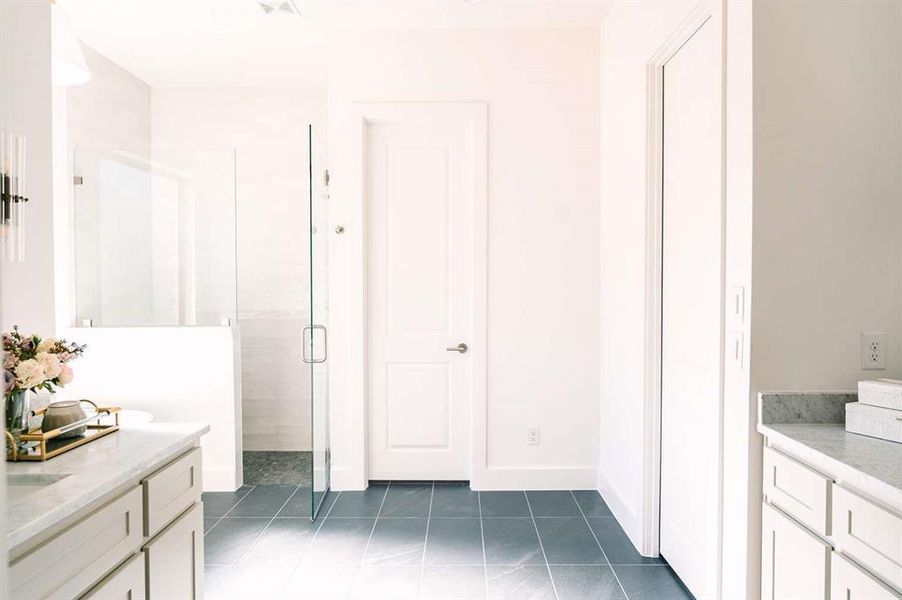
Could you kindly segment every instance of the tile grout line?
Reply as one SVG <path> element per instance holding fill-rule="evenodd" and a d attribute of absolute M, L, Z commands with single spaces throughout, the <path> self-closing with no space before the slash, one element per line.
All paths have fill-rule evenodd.
<path fill-rule="evenodd" d="M 278 515 L 296 494 L 301 487 L 299 484 L 296 488 L 274 514 L 249 546 L 235 564 L 235 565 L 239 565 L 243 559 L 247 556 L 269 527 L 274 521 Z"/>
<path fill-rule="evenodd" d="M 617 574 L 603 547 L 591 526 L 586 515 L 571 489 L 570 494 L 577 506 L 589 530 L 596 542 L 615 579 L 624 595 L 624 598 L 629 599 L 624 587 Z"/>
<path fill-rule="evenodd" d="M 486 596 L 488 596 L 488 582 L 487 557 L 485 547 L 485 541 L 483 517 L 481 502 L 481 491 L 477 491 L 477 496 L 479 511 L 479 517 L 481 536 L 483 560 L 483 565 L 485 586 Z"/>
<path fill-rule="evenodd" d="M 215 528 L 234 508 L 239 503 L 256 487 L 256 484 L 252 484 L 249 490 L 231 507 L 216 519 L 216 521 L 210 528 L 210 529 L 204 532 L 204 536 Z"/>
<path fill-rule="evenodd" d="M 556 587 L 544 547 L 530 503 L 527 492 L 524 489 L 523 493 L 527 503 L 531 518 L 545 562 L 545 564 L 552 586 L 555 598 L 559 600 L 559 596 Z"/>
<path fill-rule="evenodd" d="M 378 510 L 368 538 L 361 555 L 360 562 L 353 576 L 353 580 L 350 587 L 350 591 L 349 595 L 353 594 L 355 584 L 361 568 L 363 568 L 366 555 L 377 525 L 389 492 L 391 485 L 391 481 L 389 481 Z"/>
<path fill-rule="evenodd" d="M 435 485 L 435 481 L 433 481 L 432 486 L 426 524 L 426 530 L 424 540 L 424 545 L 418 577 L 417 588 L 417 597 L 419 598 L 421 591 L 421 586 L 425 565 L 426 551 L 428 543 L 428 536 L 431 518 L 432 508 L 434 499 Z"/>
<path fill-rule="evenodd" d="M 305 548 L 301 555 L 301 558 L 291 571 L 291 572 L 286 580 L 286 585 L 290 583 L 296 571 L 300 568 L 304 556 L 312 546 L 318 534 L 332 510 L 337 503 L 342 492 L 339 491 L 335 499 L 327 512 L 323 517 L 311 538 L 310 543 Z M 284 588 L 280 596 L 284 597 Z"/>

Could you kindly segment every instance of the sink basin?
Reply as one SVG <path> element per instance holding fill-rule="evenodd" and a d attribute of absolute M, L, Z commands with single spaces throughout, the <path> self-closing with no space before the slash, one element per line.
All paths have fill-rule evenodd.
<path fill-rule="evenodd" d="M 40 490 L 67 477 L 67 474 L 24 474 L 8 473 L 6 477 L 7 491 L 7 502 L 13 503 L 22 498 Z"/>

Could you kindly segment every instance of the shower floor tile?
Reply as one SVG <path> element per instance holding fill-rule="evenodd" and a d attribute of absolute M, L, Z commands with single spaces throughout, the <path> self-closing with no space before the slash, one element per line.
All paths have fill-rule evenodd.
<path fill-rule="evenodd" d="M 243 459 L 244 485 L 289 485 L 311 487 L 311 452 L 307 451 L 243 451 Z"/>

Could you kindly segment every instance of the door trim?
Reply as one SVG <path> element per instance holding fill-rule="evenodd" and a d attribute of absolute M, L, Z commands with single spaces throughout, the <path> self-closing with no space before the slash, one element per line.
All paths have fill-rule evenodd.
<path fill-rule="evenodd" d="M 488 110 L 486 102 L 446 102 L 355 102 L 348 106 L 348 121 L 340 126 L 348 137 L 348 173 L 350 180 L 344 188 L 347 201 L 347 238 L 350 257 L 348 300 L 350 311 L 348 339 L 348 386 L 349 428 L 346 434 L 349 463 L 333 470 L 333 482 L 338 489 L 365 489 L 368 484 L 369 460 L 368 399 L 368 295 L 367 290 L 369 234 L 368 229 L 369 217 L 365 199 L 366 147 L 367 124 L 407 120 L 419 114 L 441 112 L 467 118 L 472 123 L 474 167 L 474 202 L 473 329 L 469 342 L 472 365 L 471 398 L 470 483 L 475 490 L 485 480 L 487 465 L 486 421 L 487 417 L 487 309 L 488 275 Z"/>
<path fill-rule="evenodd" d="M 719 598 L 722 585 L 723 441 L 724 359 L 725 312 L 724 307 L 726 216 L 725 177 L 726 144 L 724 11 L 720 2 L 704 0 L 697 5 L 648 61 L 646 69 L 647 92 L 646 189 L 646 319 L 644 393 L 644 406 L 642 555 L 657 556 L 660 550 L 660 537 L 662 414 L 662 344 L 663 212 L 663 139 L 664 65 L 708 20 L 719 29 L 721 44 L 721 270 L 720 276 L 721 306 L 720 324 L 721 336 L 718 415 L 718 453 L 717 468 L 718 486 L 716 531 L 717 541 L 717 589 Z"/>

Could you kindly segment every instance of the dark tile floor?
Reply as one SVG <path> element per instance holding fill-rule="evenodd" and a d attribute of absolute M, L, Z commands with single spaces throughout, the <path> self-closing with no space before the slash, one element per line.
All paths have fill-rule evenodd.
<path fill-rule="evenodd" d="M 593 491 L 473 492 L 466 484 L 436 483 L 373 483 L 366 491 L 333 493 L 328 497 L 316 523 L 299 514 L 298 506 L 309 502 L 309 488 L 280 485 L 247 486 L 235 493 L 205 493 L 206 594 L 209 599 L 352 599 L 513 599 L 517 600 L 672 599 L 692 598 L 664 560 L 639 556 L 599 495 Z"/>

